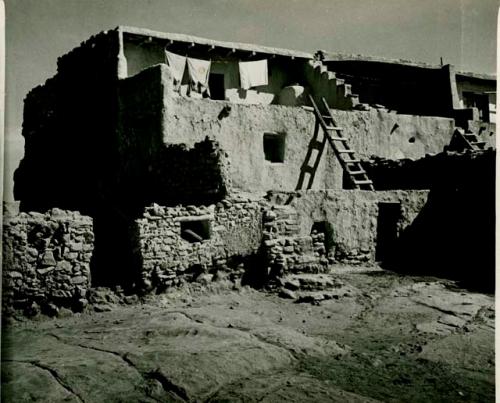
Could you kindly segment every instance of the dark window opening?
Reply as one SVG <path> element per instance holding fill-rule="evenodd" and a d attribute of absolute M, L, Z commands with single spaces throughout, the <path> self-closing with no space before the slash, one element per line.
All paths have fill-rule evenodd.
<path fill-rule="evenodd" d="M 284 162 L 285 152 L 285 134 L 269 133 L 264 133 L 263 143 L 265 158 L 265 160 L 272 162 L 276 162 L 280 163 Z"/>
<path fill-rule="evenodd" d="M 224 74 L 216 73 L 210 73 L 209 78 L 209 85 L 210 95 L 211 99 L 216 100 L 225 100 Z"/>
<path fill-rule="evenodd" d="M 378 205 L 379 213 L 378 211 L 377 229 L 376 252 L 376 260 L 382 262 L 388 259 L 394 251 L 394 250 L 398 236 L 398 225 L 401 219 L 401 207 L 400 203 L 379 203 Z"/>
<path fill-rule="evenodd" d="M 181 237 L 187 241 L 192 243 L 196 242 L 200 242 L 207 239 L 210 239 L 211 233 L 209 220 L 204 219 L 200 220 L 181 221 Z"/>

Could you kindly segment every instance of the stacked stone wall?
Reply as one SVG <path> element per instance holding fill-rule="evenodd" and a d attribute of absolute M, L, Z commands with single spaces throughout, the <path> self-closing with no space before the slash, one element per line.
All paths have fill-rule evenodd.
<path fill-rule="evenodd" d="M 192 205 L 173 207 L 163 207 L 155 204 L 145 209 L 143 217 L 135 221 L 134 234 L 136 245 L 136 256 L 142 272 L 142 282 L 146 289 L 169 287 L 193 280 L 204 274 L 214 275 L 218 272 L 229 272 L 236 277 L 242 275 L 244 270 L 238 258 L 255 254 L 259 249 L 262 236 L 262 217 L 260 201 L 247 198 L 243 196 L 234 196 L 208 206 L 196 206 Z M 210 238 L 194 242 L 184 239 L 181 233 L 182 223 L 203 220 L 208 223 Z"/>
<path fill-rule="evenodd" d="M 264 216 L 264 231 L 263 235 L 264 253 L 271 277 L 280 277 L 287 273 L 308 272 L 322 272 L 326 270 L 328 263 L 324 241 L 324 233 L 315 232 L 311 235 L 301 234 L 299 222 L 299 213 L 294 209 L 288 206 L 283 206 L 276 205 L 265 208 Z"/>
<path fill-rule="evenodd" d="M 90 263 L 93 251 L 94 239 L 92 218 L 73 212 L 53 209 L 45 214 L 34 212 L 5 216 L 3 224 L 3 265 L 2 269 L 3 283 L 2 296 L 3 310 L 8 313 L 14 309 L 23 309 L 27 313 L 35 314 L 39 309 L 53 311 L 62 305 L 78 310 L 83 308 L 87 303 L 86 297 L 90 284 Z"/>

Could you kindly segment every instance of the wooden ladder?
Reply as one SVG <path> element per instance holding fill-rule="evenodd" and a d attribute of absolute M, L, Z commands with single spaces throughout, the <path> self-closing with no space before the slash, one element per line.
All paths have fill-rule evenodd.
<path fill-rule="evenodd" d="M 357 159 L 353 150 L 349 148 L 347 139 L 342 134 L 342 128 L 337 126 L 328 104 L 324 98 L 321 99 L 325 110 L 328 111 L 326 115 L 320 111 L 312 96 L 308 95 L 313 107 L 305 107 L 306 110 L 310 110 L 314 112 L 316 117 L 317 122 L 323 130 L 325 136 L 338 159 L 343 169 L 348 175 L 354 188 L 364 190 L 375 190 L 372 182 L 368 177 L 366 172 L 362 167 L 359 159 Z"/>

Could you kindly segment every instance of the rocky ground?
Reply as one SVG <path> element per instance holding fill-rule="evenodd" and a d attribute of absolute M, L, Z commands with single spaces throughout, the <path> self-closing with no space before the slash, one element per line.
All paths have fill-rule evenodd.
<path fill-rule="evenodd" d="M 31 320 L 11 321 L 3 327 L 2 352 L 2 401 L 7 402 L 119 402 L 220 401 L 311 402 L 332 401 L 347 402 L 394 401 L 485 402 L 494 400 L 494 297 L 461 289 L 453 282 L 431 278 L 403 276 L 375 269 L 352 269 L 342 268 L 322 280 L 325 291 L 309 291 L 312 279 L 289 278 L 280 295 L 261 292 L 246 287 L 233 289 L 220 285 L 203 292 L 192 287 L 130 305 L 113 303 L 111 296 L 96 306 L 96 312 L 77 314 L 61 311 L 58 318 L 39 317 Z"/>

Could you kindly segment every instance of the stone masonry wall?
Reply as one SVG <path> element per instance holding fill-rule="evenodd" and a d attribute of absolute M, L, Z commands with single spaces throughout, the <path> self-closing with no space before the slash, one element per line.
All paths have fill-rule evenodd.
<path fill-rule="evenodd" d="M 326 258 L 325 239 L 325 234 L 314 231 L 312 234 L 301 234 L 299 222 L 299 213 L 293 208 L 289 206 L 275 205 L 266 208 L 263 218 L 264 222 L 263 245 L 263 250 L 268 268 L 269 274 L 271 278 L 280 277 L 287 273 L 308 272 L 322 272 L 326 270 L 328 262 Z"/>
<path fill-rule="evenodd" d="M 44 214 L 34 212 L 5 216 L 3 226 L 3 266 L 2 270 L 3 282 L 2 296 L 3 310 L 8 313 L 13 309 L 23 309 L 28 314 L 35 314 L 40 308 L 50 314 L 60 306 L 67 306 L 79 311 L 87 304 L 86 296 L 90 285 L 90 262 L 93 250 L 94 237 L 92 219 L 75 212 L 53 209 Z"/>
<path fill-rule="evenodd" d="M 180 284 L 185 281 L 190 281 L 201 275 L 213 275 L 219 272 L 228 272 L 235 257 L 252 255 L 258 251 L 262 236 L 262 217 L 260 201 L 240 195 L 235 195 L 208 206 L 196 206 L 192 205 L 173 207 L 162 207 L 155 204 L 145 209 L 143 217 L 136 220 L 133 230 L 136 241 L 136 257 L 142 268 L 142 280 L 144 288 L 148 291 L 156 287 L 164 288 Z M 188 223 L 205 219 L 208 225 L 209 238 L 194 243 L 184 239 L 181 233 L 182 223 Z M 232 275 L 242 275 L 243 268 L 239 265 Z"/>

